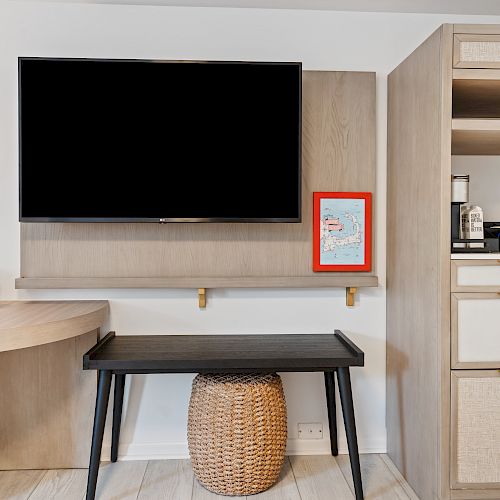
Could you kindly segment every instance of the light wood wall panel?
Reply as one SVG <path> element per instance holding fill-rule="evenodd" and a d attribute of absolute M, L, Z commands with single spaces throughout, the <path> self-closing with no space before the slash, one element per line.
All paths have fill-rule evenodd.
<path fill-rule="evenodd" d="M 359 72 L 326 72 L 306 71 L 303 75 L 303 138 L 302 223 L 298 224 L 124 224 L 22 223 L 21 228 L 21 277 L 35 278 L 108 277 L 142 278 L 155 277 L 220 277 L 233 278 L 270 276 L 281 277 L 314 277 L 312 269 L 312 191 L 362 191 L 375 192 L 375 74 Z M 89 204 L 95 194 L 89 192 Z"/>
<path fill-rule="evenodd" d="M 449 266 L 451 139 L 452 27 L 446 24 L 432 35 L 389 75 L 388 124 L 388 218 L 387 265 L 387 410 L 388 454 L 421 499 L 445 499 L 449 497 L 449 395 L 450 387 L 449 356 L 449 327 L 450 285 Z"/>

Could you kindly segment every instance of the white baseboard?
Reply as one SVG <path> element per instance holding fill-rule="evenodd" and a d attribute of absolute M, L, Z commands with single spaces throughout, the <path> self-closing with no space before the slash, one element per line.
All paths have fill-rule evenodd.
<path fill-rule="evenodd" d="M 119 459 L 125 461 L 132 460 L 184 459 L 189 457 L 188 447 L 187 442 L 164 442 L 162 443 L 137 443 L 121 444 L 119 450 Z M 326 455 L 330 454 L 330 443 L 328 439 L 310 440 L 288 439 L 286 451 L 287 455 Z M 379 438 L 365 439 L 361 440 L 359 449 L 360 453 L 386 453 L 386 438 Z M 109 460 L 110 456 L 110 445 L 103 445 L 102 456 L 102 460 Z M 339 439 L 339 454 L 348 454 L 347 445 L 345 441 Z"/>
<path fill-rule="evenodd" d="M 287 455 L 329 455 L 331 452 L 329 439 L 308 440 L 298 439 L 288 439 L 286 451 Z M 385 436 L 382 438 L 376 439 L 362 439 L 359 445 L 359 453 L 386 453 L 386 440 Z M 348 454 L 347 442 L 339 438 L 338 447 L 339 454 Z"/>

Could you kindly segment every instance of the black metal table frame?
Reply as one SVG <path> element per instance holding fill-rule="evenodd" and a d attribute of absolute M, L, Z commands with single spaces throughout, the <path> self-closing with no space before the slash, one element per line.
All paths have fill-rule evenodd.
<path fill-rule="evenodd" d="M 112 427 L 111 462 L 118 460 L 118 451 L 122 414 L 125 380 L 127 374 L 187 373 L 183 371 L 162 371 L 157 368 L 136 370 L 123 368 L 124 369 L 98 369 L 98 377 L 96 401 L 91 450 L 87 485 L 86 500 L 94 500 L 95 496 L 101 455 L 103 437 L 110 392 L 112 376 L 115 376 Z M 352 392 L 349 366 L 338 366 L 324 371 L 325 386 L 330 436 L 331 452 L 333 456 L 338 456 L 338 444 L 336 415 L 335 382 L 334 374 L 336 371 L 349 454 L 356 500 L 364 500 L 363 493 Z M 364 355 L 342 332 L 336 330 L 335 335 L 358 355 Z M 115 335 L 115 332 L 110 332 L 93 348 L 84 357 L 84 368 L 88 369 L 85 365 L 85 359 L 101 345 Z"/>

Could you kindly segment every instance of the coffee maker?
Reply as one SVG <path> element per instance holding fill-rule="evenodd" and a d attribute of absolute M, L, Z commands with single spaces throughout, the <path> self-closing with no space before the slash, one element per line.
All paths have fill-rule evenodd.
<path fill-rule="evenodd" d="M 469 175 L 452 175 L 451 208 L 451 228 L 452 250 L 462 249 L 467 247 L 466 243 L 457 242 L 458 239 L 463 239 L 461 232 L 461 218 L 462 212 L 469 202 Z"/>

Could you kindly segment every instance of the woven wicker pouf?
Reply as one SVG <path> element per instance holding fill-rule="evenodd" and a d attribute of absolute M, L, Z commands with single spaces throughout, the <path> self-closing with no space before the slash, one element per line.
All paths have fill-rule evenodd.
<path fill-rule="evenodd" d="M 276 374 L 208 374 L 198 376 L 194 379 L 189 407 L 188 428 L 188 443 L 194 473 L 200 483 L 209 490 L 222 495 L 250 495 L 266 490 L 277 481 L 284 460 L 287 435 L 286 406 L 280 377 Z"/>

